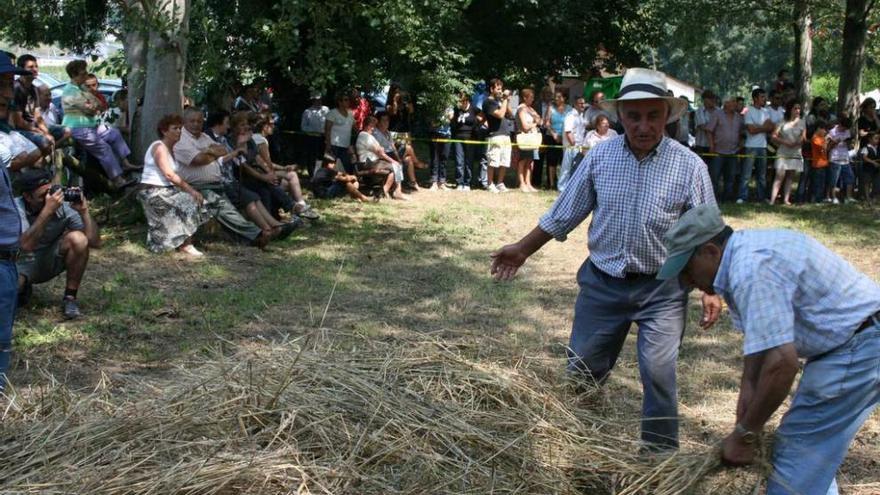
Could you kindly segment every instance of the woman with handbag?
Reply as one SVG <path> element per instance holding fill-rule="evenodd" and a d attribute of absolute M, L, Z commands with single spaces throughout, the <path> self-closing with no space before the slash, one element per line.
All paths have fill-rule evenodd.
<path fill-rule="evenodd" d="M 517 163 L 517 169 L 520 191 L 529 193 L 538 191 L 531 186 L 532 165 L 542 141 L 542 136 L 538 129 L 543 121 L 532 106 L 535 96 L 534 91 L 528 87 L 520 91 L 521 102 L 516 111 L 516 123 L 518 131 L 516 140 L 519 151 Z"/>

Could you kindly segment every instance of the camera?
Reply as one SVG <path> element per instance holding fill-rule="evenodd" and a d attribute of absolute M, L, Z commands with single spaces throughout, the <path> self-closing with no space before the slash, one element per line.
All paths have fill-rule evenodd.
<path fill-rule="evenodd" d="M 59 190 L 63 191 L 63 200 L 70 203 L 82 203 L 82 192 L 81 188 L 77 187 L 64 187 L 57 184 L 52 186 L 49 190 L 49 194 L 54 194 Z"/>

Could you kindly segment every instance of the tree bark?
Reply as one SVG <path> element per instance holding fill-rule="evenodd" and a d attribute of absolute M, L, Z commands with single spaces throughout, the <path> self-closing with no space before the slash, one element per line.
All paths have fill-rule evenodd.
<path fill-rule="evenodd" d="M 846 114 L 854 119 L 858 117 L 859 96 L 862 73 L 865 62 L 865 46 L 867 30 L 868 15 L 876 0 L 847 0 L 843 37 L 841 65 L 841 74 L 839 83 L 837 111 L 839 115 Z"/>
<path fill-rule="evenodd" d="M 801 105 L 803 114 L 808 113 L 811 97 L 812 59 L 812 40 L 811 36 L 812 22 L 809 0 L 795 0 L 794 10 L 795 14 L 795 21 L 793 25 L 795 45 L 795 54 L 794 77 L 799 101 Z"/>
<path fill-rule="evenodd" d="M 139 104 L 143 103 L 145 86 L 147 55 L 147 34 L 143 28 L 145 20 L 144 13 L 139 0 L 126 0 L 126 22 L 127 28 L 123 41 L 124 51 L 129 70 L 127 77 L 129 118 L 130 144 L 133 159 L 139 164 L 142 160 L 148 144 L 143 142 L 139 131 L 142 127 L 141 120 L 143 109 Z"/>
<path fill-rule="evenodd" d="M 188 25 L 190 6 L 190 0 L 158 0 L 151 4 L 151 15 L 154 16 L 149 36 L 149 48 L 146 58 L 146 65 L 143 106 L 140 120 L 139 139 L 145 145 L 158 139 L 156 132 L 158 121 L 167 114 L 180 114 L 182 110 L 183 92 L 185 73 Z"/>

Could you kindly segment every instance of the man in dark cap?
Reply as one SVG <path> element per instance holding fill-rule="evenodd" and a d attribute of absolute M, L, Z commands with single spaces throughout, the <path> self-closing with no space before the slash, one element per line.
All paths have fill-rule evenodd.
<path fill-rule="evenodd" d="M 26 298 L 33 284 L 46 282 L 67 271 L 66 284 L 62 304 L 62 313 L 65 318 L 70 319 L 81 316 L 77 301 L 77 293 L 88 262 L 90 248 L 99 248 L 101 243 L 97 225 L 90 215 L 87 200 L 83 194 L 69 194 L 69 201 L 65 201 L 65 192 L 60 188 L 52 186 L 52 173 L 38 168 L 23 171 L 18 182 L 23 195 L 15 200 L 21 224 L 21 235 L 20 240 L 21 256 L 17 262 L 19 292 Z"/>

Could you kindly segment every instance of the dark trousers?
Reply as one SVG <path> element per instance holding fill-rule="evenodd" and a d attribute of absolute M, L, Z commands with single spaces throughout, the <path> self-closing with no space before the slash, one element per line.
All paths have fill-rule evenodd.
<path fill-rule="evenodd" d="M 306 135 L 304 142 L 303 164 L 308 171 L 310 177 L 313 177 L 316 165 L 316 161 L 322 159 L 325 143 L 324 135 Z"/>
<path fill-rule="evenodd" d="M 864 199 L 875 198 L 880 196 L 880 169 L 872 165 L 863 162 L 860 177 L 860 193 Z"/>
<path fill-rule="evenodd" d="M 575 307 L 575 313 L 569 348 L 569 371 L 582 373 L 598 384 L 603 383 L 614 366 L 633 322 L 638 325 L 637 350 L 640 374 L 644 392 L 642 408 L 642 440 L 654 448 L 678 448 L 678 438 L 676 365 L 680 344 L 684 333 L 687 296 L 677 279 L 661 281 L 650 275 L 630 280 L 615 278 L 601 271 L 588 258 L 578 272 L 579 293 Z"/>
<path fill-rule="evenodd" d="M 435 142 L 434 139 L 447 139 L 450 137 L 437 134 L 432 134 L 429 144 L 431 179 L 432 183 L 438 182 L 444 184 L 446 183 L 446 163 L 450 154 L 450 142 Z"/>
<path fill-rule="evenodd" d="M 472 171 L 477 145 L 456 142 L 452 142 L 456 165 L 456 181 L 459 186 L 471 186 Z"/>

